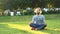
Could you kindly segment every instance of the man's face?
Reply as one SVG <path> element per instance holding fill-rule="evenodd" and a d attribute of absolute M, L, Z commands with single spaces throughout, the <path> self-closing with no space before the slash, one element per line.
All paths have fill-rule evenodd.
<path fill-rule="evenodd" d="M 39 14 L 40 14 L 40 9 L 37 9 L 36 13 Z"/>

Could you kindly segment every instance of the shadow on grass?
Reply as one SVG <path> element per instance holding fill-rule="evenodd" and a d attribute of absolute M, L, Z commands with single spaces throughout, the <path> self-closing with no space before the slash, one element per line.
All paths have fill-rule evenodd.
<path fill-rule="evenodd" d="M 9 24 L 0 24 L 0 34 L 31 34 L 33 33 L 22 30 L 17 29 L 13 28 L 9 28 L 8 25 Z"/>
<path fill-rule="evenodd" d="M 49 29 L 45 29 L 43 30 L 36 30 L 38 31 L 47 32 L 45 33 L 54 34 L 60 34 L 60 30 Z"/>

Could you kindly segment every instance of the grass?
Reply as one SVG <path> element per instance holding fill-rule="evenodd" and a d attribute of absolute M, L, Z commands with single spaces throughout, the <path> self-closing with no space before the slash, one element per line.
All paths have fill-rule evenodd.
<path fill-rule="evenodd" d="M 60 14 L 44 14 L 46 18 L 46 21 L 47 25 L 46 30 L 42 30 L 34 31 L 30 30 L 29 24 L 27 23 L 31 22 L 32 17 L 33 15 L 20 16 L 0 16 L 0 34 L 60 34 Z"/>
<path fill-rule="evenodd" d="M 31 34 L 31 33 L 26 31 L 14 28 L 7 27 L 9 26 L 6 24 L 0 24 L 0 34 Z"/>

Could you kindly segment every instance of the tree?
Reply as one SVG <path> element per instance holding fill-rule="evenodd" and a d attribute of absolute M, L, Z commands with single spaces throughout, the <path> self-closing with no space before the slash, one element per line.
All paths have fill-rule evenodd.
<path fill-rule="evenodd" d="M 6 9 L 11 8 L 9 9 L 15 8 L 13 9 L 21 8 L 32 7 L 32 8 L 37 7 L 38 7 L 38 6 L 43 8 L 46 7 L 48 8 L 48 4 L 50 6 L 51 5 L 53 7 L 60 7 L 59 2 L 60 4 L 60 0 L 0 0 L 0 2 L 4 3 L 3 4 L 3 8 Z"/>

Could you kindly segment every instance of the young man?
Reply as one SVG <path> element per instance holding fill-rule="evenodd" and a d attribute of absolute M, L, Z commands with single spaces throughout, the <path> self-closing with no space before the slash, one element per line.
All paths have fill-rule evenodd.
<path fill-rule="evenodd" d="M 45 22 L 45 17 L 42 15 L 41 14 L 42 12 L 40 8 L 38 8 L 40 7 L 36 8 L 35 13 L 37 14 L 33 16 L 32 21 L 30 24 L 30 27 L 32 27 L 31 31 L 32 30 L 41 30 L 45 28 L 47 24 Z"/>

